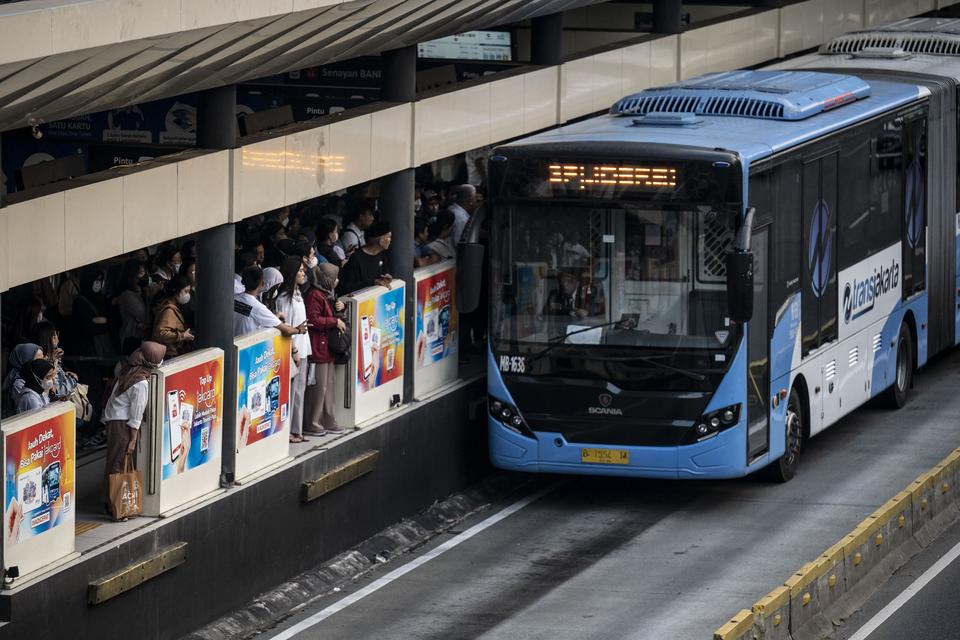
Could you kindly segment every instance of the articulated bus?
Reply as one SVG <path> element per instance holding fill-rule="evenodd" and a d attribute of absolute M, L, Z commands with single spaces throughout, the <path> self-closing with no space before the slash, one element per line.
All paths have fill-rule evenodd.
<path fill-rule="evenodd" d="M 865 59 L 847 71 L 767 70 L 714 74 L 625 97 L 605 115 L 498 147 L 490 158 L 490 310 L 488 372 L 490 454 L 494 465 L 509 470 L 670 478 L 730 478 L 762 470 L 781 482 L 795 476 L 803 443 L 872 398 L 899 409 L 907 402 L 915 370 L 957 339 L 957 266 L 956 82 L 897 71 L 860 73 L 875 60 Z M 794 64 L 829 68 L 833 59 Z M 477 288 L 465 274 L 464 288 Z"/>

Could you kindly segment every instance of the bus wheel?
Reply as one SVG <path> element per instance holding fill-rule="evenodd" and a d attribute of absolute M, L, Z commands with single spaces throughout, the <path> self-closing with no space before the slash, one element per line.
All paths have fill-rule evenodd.
<path fill-rule="evenodd" d="M 895 409 L 902 408 L 907 403 L 909 390 L 912 385 L 913 365 L 913 346 L 910 332 L 906 324 L 902 324 L 898 336 L 894 383 L 886 391 L 884 395 L 884 403 L 888 408 Z"/>
<path fill-rule="evenodd" d="M 785 450 L 783 455 L 769 466 L 769 475 L 772 480 L 779 482 L 787 482 L 795 476 L 798 468 L 803 439 L 803 405 L 799 394 L 795 387 L 790 393 L 785 419 Z"/>

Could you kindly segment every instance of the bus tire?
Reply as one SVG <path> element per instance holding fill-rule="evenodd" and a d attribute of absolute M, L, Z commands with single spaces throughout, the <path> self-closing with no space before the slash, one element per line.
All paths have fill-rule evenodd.
<path fill-rule="evenodd" d="M 795 386 L 790 393 L 784 422 L 785 436 L 785 450 L 782 456 L 768 466 L 768 475 L 771 480 L 782 483 L 790 481 L 797 473 L 803 441 L 803 413 L 805 409 L 800 395 Z"/>
<path fill-rule="evenodd" d="M 912 385 L 913 367 L 913 347 L 912 336 L 907 326 L 904 322 L 900 328 L 897 342 L 897 346 L 894 383 L 883 393 L 883 404 L 890 409 L 899 409 L 907 404 L 909 397 L 909 390 Z"/>

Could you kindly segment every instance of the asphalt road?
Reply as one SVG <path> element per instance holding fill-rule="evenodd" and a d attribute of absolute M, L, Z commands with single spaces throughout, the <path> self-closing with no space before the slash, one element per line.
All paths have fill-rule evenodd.
<path fill-rule="evenodd" d="M 750 605 L 857 525 L 864 517 L 960 444 L 960 352 L 941 358 L 918 375 L 910 404 L 898 413 L 865 406 L 806 445 L 798 477 L 783 486 L 752 478 L 721 482 L 672 482 L 587 478 L 543 478 L 547 493 L 447 550 L 458 533 L 480 523 L 506 505 L 497 505 L 410 555 L 384 565 L 378 572 L 314 603 L 263 636 L 268 638 L 539 639 L 637 638 L 706 639 L 735 612 Z M 952 623 L 953 636 L 900 634 L 899 638 L 960 638 L 960 625 Z M 423 563 L 393 580 L 389 576 L 409 562 Z"/>
<path fill-rule="evenodd" d="M 860 610 L 844 622 L 835 635 L 838 640 L 902 640 L 915 638 L 926 640 L 955 640 L 960 637 L 960 550 L 960 523 L 942 534 L 929 546 L 911 560 L 868 600 Z"/>

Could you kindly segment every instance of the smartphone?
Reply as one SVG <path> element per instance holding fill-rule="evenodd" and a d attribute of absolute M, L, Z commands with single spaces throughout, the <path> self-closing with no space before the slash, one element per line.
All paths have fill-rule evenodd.
<path fill-rule="evenodd" d="M 60 487 L 60 477 L 61 475 L 60 462 L 56 461 L 45 467 L 42 476 L 42 480 L 44 496 L 44 502 L 49 503 L 54 501 L 59 498 L 61 494 Z"/>
<path fill-rule="evenodd" d="M 187 403 L 181 403 L 181 416 L 180 421 L 176 424 L 175 436 L 178 447 L 182 452 L 182 424 L 188 424 L 188 438 L 193 426 L 194 411 L 194 407 Z"/>
<path fill-rule="evenodd" d="M 171 464 L 177 460 L 182 452 L 182 437 L 181 426 L 182 422 L 181 413 L 181 405 L 179 401 L 179 393 L 176 389 L 168 392 L 167 397 L 168 410 L 169 418 L 168 422 L 170 445 L 170 460 Z"/>
<path fill-rule="evenodd" d="M 364 379 L 368 379 L 373 372 L 372 336 L 371 333 L 371 324 L 369 316 L 362 316 L 360 320 L 361 340 L 362 345 L 361 354 L 361 365 Z"/>

